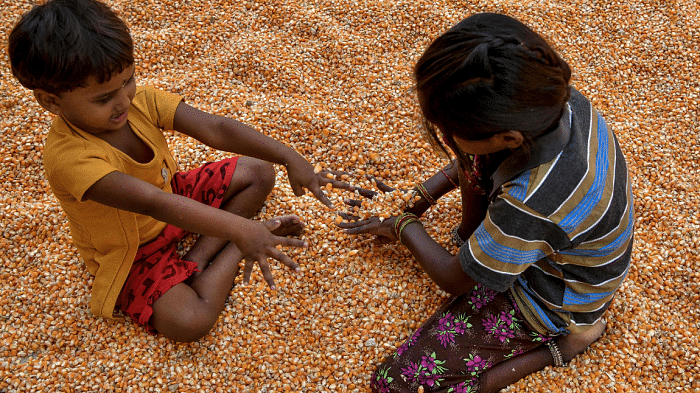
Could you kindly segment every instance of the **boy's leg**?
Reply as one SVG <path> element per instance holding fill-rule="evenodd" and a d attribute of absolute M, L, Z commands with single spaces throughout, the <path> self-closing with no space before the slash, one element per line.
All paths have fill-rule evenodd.
<path fill-rule="evenodd" d="M 541 370 L 546 367 L 554 364 L 553 356 L 545 344 L 535 349 L 502 362 L 484 372 L 481 377 L 481 393 L 488 393 L 495 392 L 520 380 L 528 375 Z M 558 337 L 556 343 L 561 352 L 564 362 L 569 362 L 577 355 L 583 352 L 595 341 L 601 336 L 605 328 L 605 323 L 600 321 L 585 332 Z"/>
<path fill-rule="evenodd" d="M 163 294 L 153 305 L 153 314 L 149 322 L 158 332 L 175 341 L 195 341 L 207 334 L 213 327 L 224 307 L 238 272 L 241 255 L 235 244 L 223 239 L 202 235 L 182 259 L 196 262 L 200 272 L 194 274 L 184 282 L 174 286 Z M 223 197 L 221 208 L 232 213 L 248 218 L 252 217 L 261 207 L 274 186 L 275 174 L 271 164 L 252 158 L 240 157 L 230 184 Z M 281 218 L 281 226 L 272 232 L 281 235 L 300 235 L 303 225 L 296 216 L 286 216 Z"/>
<path fill-rule="evenodd" d="M 239 157 L 236 166 L 231 182 L 224 195 L 221 209 L 246 218 L 251 218 L 263 205 L 275 185 L 275 172 L 271 163 L 248 157 Z M 183 258 L 197 263 L 199 271 L 203 271 L 228 242 L 227 240 L 206 236 L 201 236 Z"/>
<path fill-rule="evenodd" d="M 209 332 L 223 309 L 238 272 L 241 256 L 236 246 L 226 240 L 208 236 L 201 236 L 182 259 L 197 263 L 198 272 L 164 292 L 153 304 L 153 313 L 148 322 L 160 333 L 171 340 L 188 342 L 197 340 Z M 246 157 L 239 157 L 229 184 L 222 198 L 220 208 L 243 217 L 250 218 L 259 210 L 274 187 L 275 175 L 272 165 L 263 161 Z M 205 193 L 211 191 L 204 188 Z"/>

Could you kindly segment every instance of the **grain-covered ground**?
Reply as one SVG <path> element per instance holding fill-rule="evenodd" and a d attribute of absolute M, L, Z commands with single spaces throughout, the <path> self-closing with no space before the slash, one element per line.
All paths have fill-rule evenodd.
<path fill-rule="evenodd" d="M 301 1 L 242 1 L 110 0 L 132 30 L 136 48 L 138 82 L 178 92 L 197 108 L 237 118 L 291 145 L 313 162 L 336 169 L 373 174 L 396 186 L 422 180 L 444 162 L 421 138 L 412 91 L 411 67 L 432 39 L 470 13 L 494 10 L 520 18 L 549 39 L 574 68 L 573 85 L 590 98 L 617 133 L 633 177 L 637 226 L 633 262 L 628 278 L 608 313 L 608 330 L 592 348 L 562 369 L 548 368 L 513 385 L 505 392 L 687 392 L 700 390 L 700 261 L 697 248 L 700 217 L 699 130 L 700 11 L 694 0 L 592 1 L 321 0 Z M 46 183 L 42 166 L 42 146 L 51 118 L 11 76 L 5 53 L 0 58 L 0 188 L 0 392 L 50 391 L 279 392 L 365 392 L 374 366 L 395 348 L 447 297 L 435 287 L 401 246 L 374 246 L 369 238 L 347 238 L 331 224 L 335 214 L 309 196 L 295 198 L 280 167 L 277 186 L 260 217 L 294 213 L 305 219 L 309 250 L 288 250 L 302 268 L 297 275 L 278 265 L 275 269 L 279 290 L 271 293 L 258 273 L 248 286 L 236 285 L 225 310 L 211 334 L 195 344 L 177 344 L 149 334 L 129 321 L 111 321 L 91 316 L 88 305 L 91 282 L 71 242 L 66 219 Z M 171 132 L 171 148 L 182 170 L 227 156 Z M 459 204 L 452 193 L 423 222 L 449 248 L 447 231 L 458 222 Z M 31 8 L 27 0 L 0 0 L 2 42 L 19 14 Z M 330 193 L 340 208 L 341 193 Z"/>

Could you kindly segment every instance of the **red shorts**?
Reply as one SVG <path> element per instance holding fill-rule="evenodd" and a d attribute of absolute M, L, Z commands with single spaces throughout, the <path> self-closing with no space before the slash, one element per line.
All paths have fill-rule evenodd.
<path fill-rule="evenodd" d="M 182 260 L 177 251 L 177 245 L 189 232 L 168 224 L 157 238 L 139 248 L 129 274 L 117 300 L 116 307 L 132 318 L 137 324 L 142 325 L 151 333 L 157 333 L 149 322 L 153 310 L 152 306 L 159 297 L 174 286 L 184 281 L 198 270 L 195 262 Z M 174 193 L 193 199 L 218 209 L 230 184 L 236 167 L 238 156 L 220 161 L 206 164 L 199 168 L 185 172 L 176 173 L 170 181 Z"/>

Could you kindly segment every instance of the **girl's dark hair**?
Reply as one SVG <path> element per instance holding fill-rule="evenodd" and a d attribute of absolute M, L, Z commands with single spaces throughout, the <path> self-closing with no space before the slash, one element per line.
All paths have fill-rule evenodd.
<path fill-rule="evenodd" d="M 134 63 L 132 40 L 127 25 L 106 5 L 96 0 L 50 0 L 43 4 L 36 6 L 21 18 L 9 35 L 8 48 L 12 72 L 22 85 L 33 90 L 38 88 L 57 95 L 84 85 L 89 77 L 95 77 L 98 83 L 102 83 L 110 79 L 113 74 L 121 72 Z"/>
<path fill-rule="evenodd" d="M 446 153 L 443 140 L 455 153 L 459 152 L 454 143 L 454 135 L 466 140 L 479 140 L 504 131 L 516 130 L 522 133 L 527 143 L 556 126 L 570 94 L 569 82 L 571 75 L 570 67 L 550 46 L 542 37 L 520 22 L 508 16 L 490 13 L 469 16 L 433 42 L 418 61 L 414 70 L 417 91 L 430 139 Z M 439 137 L 433 124 L 441 129 L 444 139 Z"/>

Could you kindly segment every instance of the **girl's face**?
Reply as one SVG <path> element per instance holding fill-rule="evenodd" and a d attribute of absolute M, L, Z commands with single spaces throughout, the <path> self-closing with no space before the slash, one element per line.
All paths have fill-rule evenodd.
<path fill-rule="evenodd" d="M 94 77 L 88 78 L 86 85 L 64 93 L 55 99 L 55 109 L 51 111 L 63 117 L 81 130 L 95 135 L 118 130 L 127 124 L 128 109 L 135 95 L 136 85 L 134 77 L 135 67 L 131 65 L 118 74 L 113 75 L 109 80 L 98 84 Z"/>
<path fill-rule="evenodd" d="M 468 140 L 455 136 L 454 139 L 455 143 L 460 150 L 466 154 L 479 155 L 489 154 L 499 152 L 507 149 L 514 150 L 521 146 L 523 141 L 523 135 L 518 131 L 511 131 L 513 130 L 492 135 L 492 136 L 486 139 L 478 140 Z"/>

